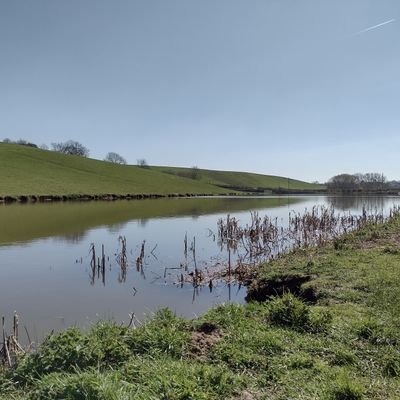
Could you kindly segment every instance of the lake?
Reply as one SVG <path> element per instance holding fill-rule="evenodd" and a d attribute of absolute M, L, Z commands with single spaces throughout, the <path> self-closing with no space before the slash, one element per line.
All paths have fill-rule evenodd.
<path fill-rule="evenodd" d="M 181 274 L 193 271 L 195 262 L 198 268 L 214 268 L 227 262 L 227 251 L 217 242 L 217 221 L 229 214 L 244 224 L 249 223 L 251 210 L 277 219 L 280 225 L 287 226 L 290 211 L 302 213 L 316 205 L 333 205 L 338 211 L 360 213 L 363 207 L 385 213 L 391 206 L 400 204 L 400 197 L 378 197 L 277 196 L 273 197 L 233 197 L 189 198 L 104 202 L 78 202 L 0 205 L 0 313 L 10 322 L 15 309 L 20 316 L 21 324 L 28 328 L 32 340 L 41 341 L 48 332 L 65 328 L 73 324 L 84 327 L 103 318 L 127 323 L 132 312 L 140 321 L 160 307 L 169 307 L 180 315 L 191 318 L 204 312 L 212 306 L 227 302 L 243 303 L 246 291 L 241 285 L 221 283 L 195 289 L 191 284 L 179 284 Z M 126 239 L 127 268 L 122 268 L 118 262 L 122 246 L 121 237 Z M 104 244 L 105 270 L 96 268 L 100 257 Z M 91 244 L 96 251 L 96 267 L 91 266 Z M 141 262 L 137 263 L 144 246 Z M 187 252 L 185 253 L 185 236 L 187 240 Z M 238 255 L 232 254 L 233 263 Z"/>

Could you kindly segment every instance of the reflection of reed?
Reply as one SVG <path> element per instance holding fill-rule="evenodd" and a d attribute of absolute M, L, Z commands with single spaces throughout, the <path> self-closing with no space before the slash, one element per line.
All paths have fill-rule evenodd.
<path fill-rule="evenodd" d="M 90 247 L 89 254 L 91 254 L 91 259 L 90 263 L 91 271 L 91 285 L 94 285 L 96 277 L 96 271 L 97 273 L 97 280 L 101 277 L 103 285 L 105 285 L 105 266 L 106 260 L 104 248 L 104 244 L 102 244 L 101 257 L 101 259 L 97 257 L 97 264 L 96 261 L 96 254 L 95 247 L 94 243 L 91 243 Z"/>
<path fill-rule="evenodd" d="M 96 256 L 96 247 L 94 243 L 91 243 L 89 250 L 90 260 L 90 282 L 93 286 L 97 280 L 101 280 L 104 286 L 106 282 L 106 260 L 110 262 L 110 257 L 106 257 L 105 253 L 104 244 L 101 245 L 101 258 Z M 119 248 L 118 252 L 115 256 L 115 260 L 119 267 L 118 276 L 118 283 L 124 283 L 127 279 L 127 273 L 129 265 L 126 237 L 121 236 L 118 238 Z M 145 260 L 145 245 L 146 241 L 144 240 L 141 245 L 139 256 L 137 257 L 136 262 L 137 271 L 141 273 L 142 277 L 146 278 L 144 270 Z M 156 260 L 157 258 L 154 252 L 157 247 L 156 244 L 150 253 Z M 111 270 L 113 264 L 109 264 Z"/>
<path fill-rule="evenodd" d="M 141 274 L 145 279 L 145 276 L 143 266 L 145 255 L 145 239 L 142 243 L 141 247 L 140 254 L 136 260 L 136 265 L 137 271 L 141 273 Z"/>

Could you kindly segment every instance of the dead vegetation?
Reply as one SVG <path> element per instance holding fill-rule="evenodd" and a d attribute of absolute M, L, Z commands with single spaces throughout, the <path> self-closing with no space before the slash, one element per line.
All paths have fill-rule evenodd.
<path fill-rule="evenodd" d="M 19 340 L 19 319 L 18 314 L 14 313 L 13 321 L 12 334 L 9 335 L 6 331 L 5 324 L 5 317 L 2 317 L 2 342 L 0 348 L 0 365 L 6 366 L 11 368 L 15 366 L 17 362 L 17 358 L 25 353 L 25 349 L 21 345 L 18 340 Z"/>
<path fill-rule="evenodd" d="M 315 206 L 310 210 L 305 210 L 304 214 L 291 212 L 286 226 L 278 218 L 262 217 L 256 212 L 251 212 L 251 220 L 249 224 L 241 225 L 237 219 L 229 215 L 224 219 L 220 219 L 217 224 L 217 239 L 221 251 L 226 251 L 227 257 L 226 262 L 210 265 L 206 264 L 200 269 L 195 265 L 194 271 L 189 271 L 181 274 L 179 280 L 181 284 L 192 284 L 194 288 L 207 285 L 211 290 L 218 282 L 233 283 L 248 285 L 252 279 L 257 266 L 262 263 L 276 259 L 294 250 L 327 245 L 333 241 L 340 251 L 341 243 L 340 237 L 346 233 L 361 229 L 367 225 L 377 226 L 400 214 L 400 207 L 396 206 L 392 207 L 387 214 L 374 210 L 367 210 L 364 206 L 361 214 L 339 213 L 331 206 Z M 301 292 L 301 280 L 310 278 L 304 276 L 300 277 L 280 276 L 276 282 L 264 282 L 262 286 L 247 295 L 248 299 L 256 299 L 287 290 L 298 293 L 303 299 L 313 302 L 318 295 L 309 288 Z M 395 241 L 394 245 L 400 244 L 400 236 Z M 368 245 L 368 241 L 363 241 L 363 246 Z M 192 257 L 195 261 L 195 252 Z"/>

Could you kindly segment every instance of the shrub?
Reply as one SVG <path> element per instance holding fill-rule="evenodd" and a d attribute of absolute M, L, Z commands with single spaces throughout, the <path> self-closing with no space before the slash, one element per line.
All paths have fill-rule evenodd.
<path fill-rule="evenodd" d="M 286 326 L 301 330 L 305 330 L 308 325 L 310 318 L 310 312 L 308 307 L 300 300 L 290 293 L 287 293 L 282 296 L 274 298 L 269 305 L 269 321 L 278 326 Z"/>

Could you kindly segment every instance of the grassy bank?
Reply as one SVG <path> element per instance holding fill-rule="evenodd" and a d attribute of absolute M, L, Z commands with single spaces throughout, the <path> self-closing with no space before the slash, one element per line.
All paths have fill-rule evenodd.
<path fill-rule="evenodd" d="M 0 374 L 0 399 L 260 399 L 324 399 L 329 400 L 400 399 L 400 316 L 398 311 L 400 302 L 400 219 L 396 218 L 382 225 L 367 225 L 360 230 L 337 239 L 325 247 L 300 250 L 260 267 L 249 288 L 249 296 L 258 300 L 245 305 L 226 305 L 215 308 L 196 320 L 189 321 L 178 318 L 168 310 L 161 310 L 146 324 L 130 328 L 101 323 L 84 334 L 73 328 L 49 338 L 36 353 L 25 357 L 15 370 Z M 287 293 L 289 286 L 294 294 Z"/>
<path fill-rule="evenodd" d="M 88 196 L 109 194 L 120 195 L 140 195 L 153 194 L 157 195 L 180 194 L 228 194 L 237 189 L 229 189 L 233 183 L 238 184 L 241 188 L 246 187 L 253 188 L 255 176 L 262 180 L 263 175 L 223 172 L 223 179 L 208 179 L 205 175 L 200 179 L 194 179 L 190 176 L 172 173 L 165 173 L 165 168 L 152 167 L 148 168 L 141 168 L 137 166 L 117 165 L 102 161 L 37 149 L 19 145 L 0 143 L 0 196 L 69 196 L 78 198 L 83 195 Z M 314 188 L 314 186 L 303 182 L 293 181 L 293 188 Z M 287 182 L 286 178 L 274 177 L 274 182 Z M 207 171 L 212 176 L 220 176 L 222 172 L 214 171 Z M 233 181 L 229 178 L 232 173 L 235 177 Z"/>
<path fill-rule="evenodd" d="M 323 185 L 309 183 L 285 177 L 252 173 L 231 171 L 220 171 L 204 169 L 169 167 L 153 167 L 170 175 L 190 178 L 200 182 L 234 190 L 249 191 L 279 190 L 289 192 L 294 191 L 299 192 L 313 191 L 317 192 L 326 190 Z"/>
<path fill-rule="evenodd" d="M 140 168 L 136 166 L 119 165 L 106 162 L 77 156 L 73 156 L 17 145 L 0 143 L 0 196 L 39 195 L 89 195 L 110 193 L 111 194 L 159 194 L 164 195 L 173 193 L 208 194 L 219 194 L 228 193 L 228 191 L 215 186 L 185 178 L 165 174 L 154 169 Z"/>

